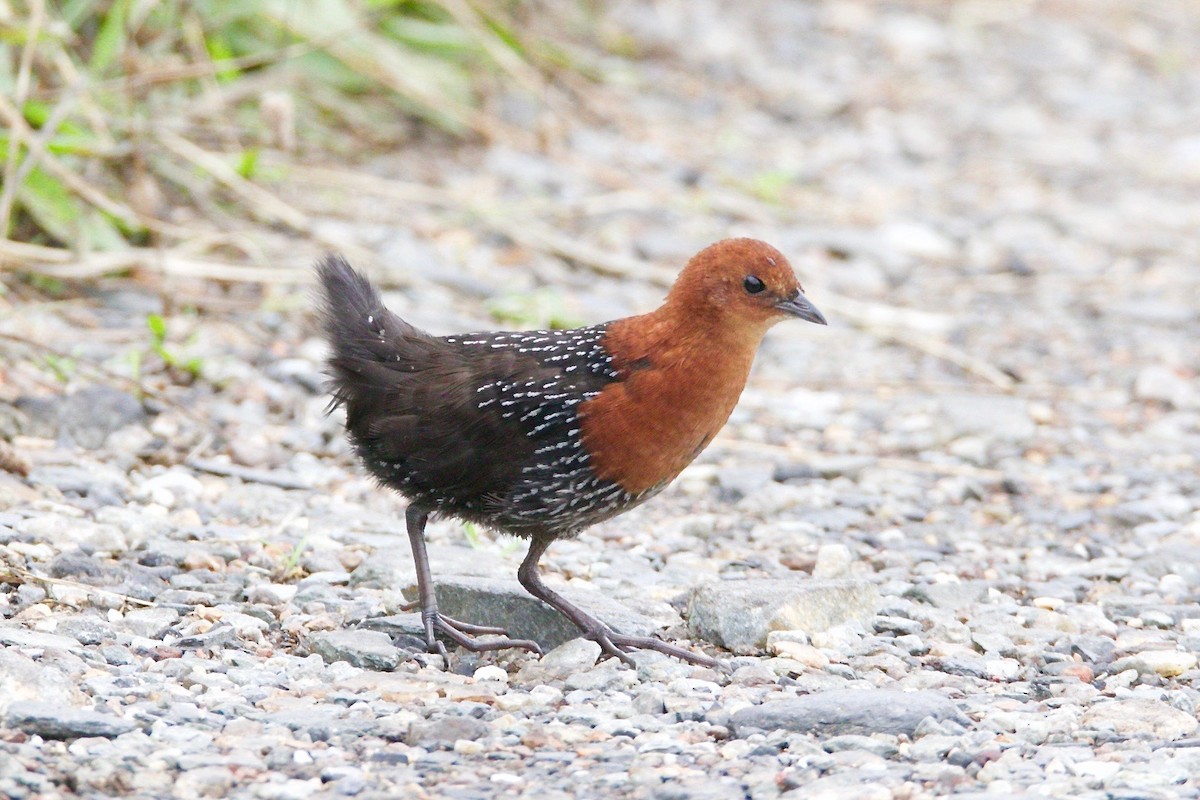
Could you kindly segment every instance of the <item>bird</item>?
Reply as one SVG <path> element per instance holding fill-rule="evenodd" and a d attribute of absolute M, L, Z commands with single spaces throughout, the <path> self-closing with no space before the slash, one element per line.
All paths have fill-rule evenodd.
<path fill-rule="evenodd" d="M 440 613 L 423 533 L 430 515 L 457 519 L 530 540 L 516 576 L 524 589 L 565 616 L 608 655 L 632 665 L 631 651 L 655 650 L 697 665 L 718 666 L 715 658 L 654 637 L 622 634 L 545 585 L 538 564 L 550 545 L 645 502 L 662 491 L 707 446 L 729 418 L 746 383 L 756 351 L 769 327 L 790 317 L 826 325 L 825 317 L 807 298 L 788 259 L 777 249 L 757 239 L 737 238 L 718 241 L 689 258 L 660 307 L 648 313 L 575 329 L 482 332 L 432 336 L 386 309 L 377 288 L 336 253 L 317 263 L 320 323 L 330 348 L 327 367 L 330 410 L 344 407 L 347 438 L 355 454 L 377 482 L 408 499 L 405 520 L 415 568 L 424 640 L 429 653 L 447 654 L 440 635 L 471 652 L 517 647 L 540 655 L 538 643 L 509 637 L 505 629 L 460 621 Z"/>

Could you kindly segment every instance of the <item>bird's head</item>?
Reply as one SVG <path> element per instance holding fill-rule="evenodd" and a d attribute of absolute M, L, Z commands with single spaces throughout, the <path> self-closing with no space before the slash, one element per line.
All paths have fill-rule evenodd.
<path fill-rule="evenodd" d="M 736 328 L 759 336 L 774 323 L 793 317 L 824 325 L 826 321 L 820 311 L 808 301 L 790 263 L 777 249 L 759 240 L 744 238 L 721 240 L 696 254 L 688 263 L 677 279 L 669 294 L 667 304 L 676 314 L 702 321 Z"/>

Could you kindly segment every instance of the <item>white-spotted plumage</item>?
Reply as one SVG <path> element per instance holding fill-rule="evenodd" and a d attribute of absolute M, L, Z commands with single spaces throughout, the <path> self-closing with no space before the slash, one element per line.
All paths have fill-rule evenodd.
<path fill-rule="evenodd" d="M 582 442 L 578 407 L 598 394 L 597 379 L 602 383 L 620 378 L 611 356 L 603 346 L 606 324 L 573 330 L 484 333 L 442 337 L 442 341 L 465 349 L 482 348 L 492 351 L 510 350 L 533 357 L 540 366 L 553 369 L 553 378 L 517 376 L 509 379 L 495 379 L 474 388 L 478 410 L 487 411 L 498 404 L 503 419 L 513 419 L 522 426 L 525 435 L 536 444 L 531 461 L 522 466 L 519 480 L 503 497 L 486 498 L 487 512 L 498 516 L 506 529 L 550 527 L 563 532 L 579 530 L 651 497 L 660 487 L 634 496 L 612 481 L 599 479 L 589 468 L 589 456 Z"/>

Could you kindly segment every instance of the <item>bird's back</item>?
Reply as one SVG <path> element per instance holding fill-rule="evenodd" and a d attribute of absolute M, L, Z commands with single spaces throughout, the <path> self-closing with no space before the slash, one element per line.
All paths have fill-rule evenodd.
<path fill-rule="evenodd" d="M 560 331 L 490 332 L 442 337 L 429 336 L 387 311 L 374 287 L 340 258 L 329 257 L 317 267 L 323 293 L 323 325 L 333 350 L 329 360 L 334 404 L 345 406 L 350 441 L 370 472 L 382 483 L 435 510 L 519 535 L 570 535 L 650 497 L 661 485 L 633 494 L 614 481 L 598 477 L 592 469 L 592 455 L 583 444 L 580 408 L 621 378 L 603 344 L 607 325 Z"/>

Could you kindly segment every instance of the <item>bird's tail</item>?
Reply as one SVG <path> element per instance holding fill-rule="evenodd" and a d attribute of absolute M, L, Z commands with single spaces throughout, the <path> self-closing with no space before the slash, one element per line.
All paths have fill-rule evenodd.
<path fill-rule="evenodd" d="M 319 281 L 321 325 L 332 349 L 329 360 L 333 406 L 350 402 L 362 393 L 382 388 L 395 379 L 395 369 L 405 361 L 406 344 L 413 339 L 426 338 L 424 334 L 385 308 L 378 290 L 340 256 L 331 254 L 324 257 L 316 266 Z"/>

